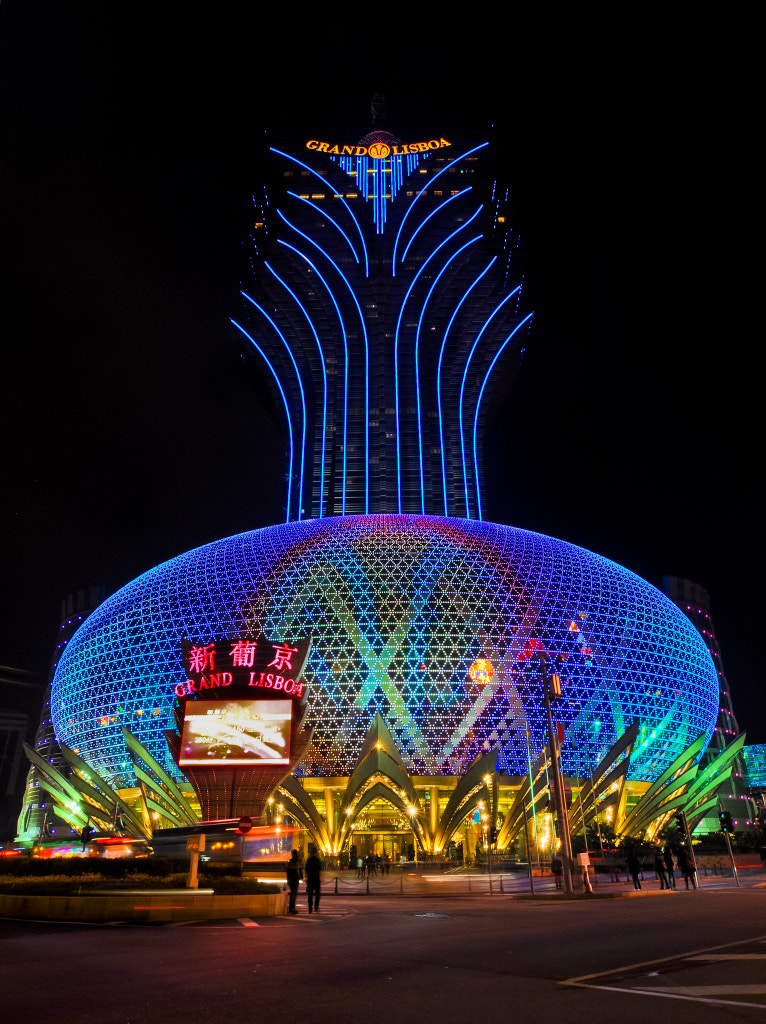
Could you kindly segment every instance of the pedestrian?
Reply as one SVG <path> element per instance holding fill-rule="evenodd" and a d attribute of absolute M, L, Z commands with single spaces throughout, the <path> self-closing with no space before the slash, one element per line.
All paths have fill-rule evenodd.
<path fill-rule="evenodd" d="M 660 883 L 660 889 L 669 889 L 669 883 L 667 879 L 665 865 L 662 850 L 658 845 L 655 849 L 655 871 Z"/>
<path fill-rule="evenodd" d="M 286 864 L 286 875 L 289 892 L 289 903 L 288 912 L 291 914 L 297 914 L 296 901 L 299 883 L 303 876 L 302 869 L 300 864 L 298 850 L 293 848 L 289 862 Z"/>
<path fill-rule="evenodd" d="M 306 889 L 308 900 L 308 911 L 310 915 L 313 912 L 319 913 L 319 906 L 321 891 L 321 861 L 316 851 L 316 847 L 312 845 L 310 848 L 310 854 L 305 863 Z"/>
<path fill-rule="evenodd" d="M 628 854 L 626 859 L 626 863 L 628 871 L 632 877 L 635 890 L 641 890 L 641 883 L 639 877 L 641 866 L 635 851 L 631 849 Z"/>
<path fill-rule="evenodd" d="M 686 889 L 689 890 L 689 880 L 692 883 L 691 888 L 696 890 L 697 886 L 695 876 L 695 867 L 693 858 L 688 849 L 684 844 L 677 848 L 676 853 L 677 863 L 685 882 Z"/>
<path fill-rule="evenodd" d="M 552 858 L 551 863 L 551 870 L 555 880 L 556 889 L 562 889 L 563 885 L 562 879 L 563 873 L 563 860 L 557 855 Z"/>
<path fill-rule="evenodd" d="M 357 877 L 361 879 L 364 877 L 365 871 L 365 863 L 363 857 L 360 855 L 357 859 L 356 865 L 357 867 Z"/>
<path fill-rule="evenodd" d="M 385 875 L 388 876 L 390 872 L 391 864 L 391 858 L 389 854 L 386 854 L 385 859 Z"/>
<path fill-rule="evenodd" d="M 669 888 L 675 890 L 674 860 L 671 846 L 668 842 L 664 848 L 663 853 L 663 857 L 668 878 Z"/>

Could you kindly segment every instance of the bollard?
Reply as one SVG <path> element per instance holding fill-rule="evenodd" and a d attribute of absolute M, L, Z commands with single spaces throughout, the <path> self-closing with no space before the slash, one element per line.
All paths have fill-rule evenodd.
<path fill-rule="evenodd" d="M 501 875 L 500 880 L 500 886 L 499 890 L 501 894 L 504 894 L 503 882 L 503 878 Z"/>
<path fill-rule="evenodd" d="M 366 894 L 370 895 L 369 894 L 370 890 L 369 883 L 369 876 L 367 876 L 366 881 Z"/>
<path fill-rule="evenodd" d="M 335 885 L 334 892 L 337 896 L 338 892 L 338 879 L 336 875 L 335 880 Z"/>
<path fill-rule="evenodd" d="M 471 892 L 472 890 L 471 880 L 471 876 L 469 874 L 468 879 L 468 891 Z"/>

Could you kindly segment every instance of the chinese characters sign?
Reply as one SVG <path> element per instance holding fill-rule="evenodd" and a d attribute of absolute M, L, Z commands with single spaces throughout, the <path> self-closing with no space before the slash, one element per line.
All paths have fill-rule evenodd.
<path fill-rule="evenodd" d="M 292 642 L 267 640 L 261 637 L 256 640 L 248 639 L 190 643 L 183 643 L 183 658 L 187 679 L 174 687 L 177 697 L 199 694 L 207 690 L 232 687 L 229 693 L 245 693 L 254 697 L 253 688 L 301 699 L 304 697 L 304 683 L 300 680 L 312 641 L 305 639 Z"/>

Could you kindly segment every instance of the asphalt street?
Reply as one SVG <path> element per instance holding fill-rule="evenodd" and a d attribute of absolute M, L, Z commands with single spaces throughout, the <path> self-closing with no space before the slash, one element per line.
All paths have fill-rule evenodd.
<path fill-rule="evenodd" d="M 578 901 L 528 901 L 498 894 L 423 898 L 323 895 L 320 914 L 308 916 L 305 895 L 300 894 L 297 917 L 234 920 L 180 925 L 96 926 L 0 920 L 0 1008 L 3 1020 L 76 1022 L 82 1024 L 269 1021 L 314 1024 L 393 1020 L 396 1024 L 477 1021 L 595 1020 L 644 1021 L 650 1016 L 677 1021 L 763 1020 L 766 1005 L 766 888 L 748 888 L 652 895 L 637 899 Z"/>

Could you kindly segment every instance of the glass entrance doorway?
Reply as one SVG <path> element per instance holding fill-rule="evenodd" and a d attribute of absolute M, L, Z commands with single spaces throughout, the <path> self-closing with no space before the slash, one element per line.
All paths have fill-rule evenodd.
<path fill-rule="evenodd" d="M 389 863 L 398 864 L 402 859 L 411 860 L 414 856 L 414 836 L 408 820 L 386 800 L 379 799 L 371 802 L 353 824 L 349 838 L 349 853 L 366 859 L 368 856 L 379 857 L 384 861 L 389 857 Z"/>

